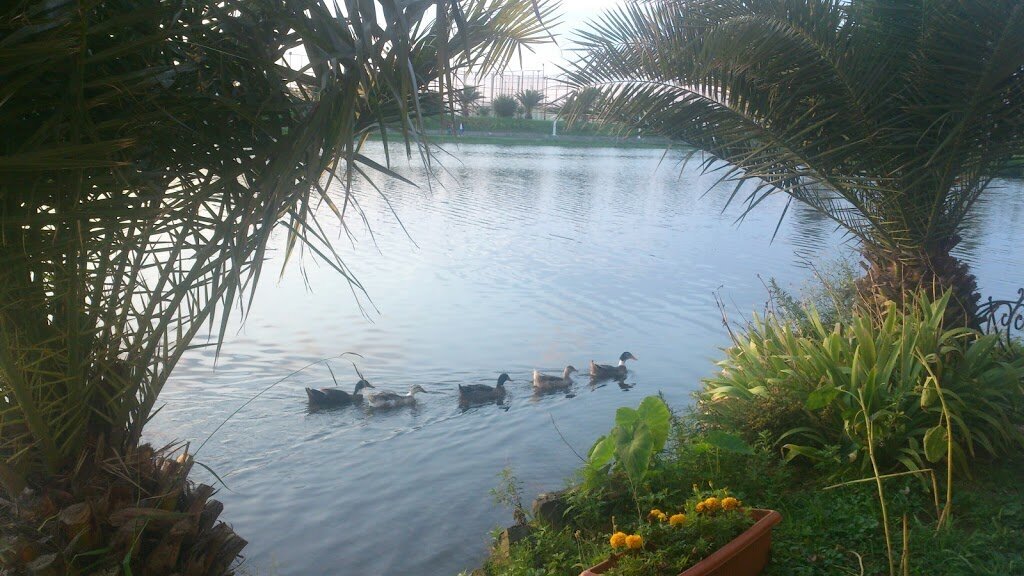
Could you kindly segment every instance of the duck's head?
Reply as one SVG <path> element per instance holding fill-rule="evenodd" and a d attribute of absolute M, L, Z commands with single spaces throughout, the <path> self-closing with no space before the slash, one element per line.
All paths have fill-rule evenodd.
<path fill-rule="evenodd" d="M 366 388 L 374 388 L 374 386 L 364 379 L 360 379 L 355 386 L 354 392 L 357 393 Z"/>
<path fill-rule="evenodd" d="M 502 373 L 499 377 L 497 383 L 497 387 L 501 387 L 505 384 L 504 383 L 508 381 L 512 381 L 512 380 L 507 373 Z"/>
<path fill-rule="evenodd" d="M 627 351 L 628 352 L 623 352 L 620 356 L 620 361 L 624 362 L 627 360 L 638 360 L 634 355 Z"/>
<path fill-rule="evenodd" d="M 409 395 L 412 395 L 419 392 L 420 393 L 426 393 L 427 391 L 421 386 L 417 384 L 415 384 L 410 388 Z"/>
<path fill-rule="evenodd" d="M 570 365 L 568 365 L 565 369 L 565 374 L 568 375 L 574 372 L 578 372 L 578 371 L 574 366 Z"/>

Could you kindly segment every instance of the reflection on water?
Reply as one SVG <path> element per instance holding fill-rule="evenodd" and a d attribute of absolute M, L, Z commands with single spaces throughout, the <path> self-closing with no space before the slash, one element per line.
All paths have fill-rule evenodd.
<path fill-rule="evenodd" d="M 766 294 L 760 277 L 775 276 L 783 285 L 800 283 L 810 275 L 800 261 L 817 262 L 851 250 L 827 219 L 794 205 L 772 242 L 785 199 L 773 197 L 735 226 L 738 209 L 721 210 L 731 187 L 709 188 L 717 178 L 679 165 L 682 154 L 640 150 L 465 146 L 446 165 L 439 184 L 423 190 L 389 182 L 384 189 L 415 244 L 406 236 L 386 203 L 366 193 L 361 201 L 375 238 L 355 225 L 353 246 L 339 229 L 329 230 L 380 312 L 363 316 L 343 278 L 314 262 L 289 267 L 279 281 L 263 281 L 246 324 L 228 336 L 215 368 L 211 349 L 199 348 L 186 354 L 161 397 L 166 406 L 149 428 L 149 440 L 203 440 L 234 408 L 286 374 L 316 360 L 354 351 L 363 355 L 358 368 L 375 387 L 404 393 L 414 383 L 433 393 L 417 395 L 417 406 L 379 412 L 358 405 L 310 412 L 303 388 L 334 386 L 328 367 L 318 363 L 275 387 L 236 415 L 197 456 L 225 479 L 225 517 L 250 543 L 247 562 L 260 574 L 451 574 L 478 564 L 486 552 L 488 530 L 511 519 L 489 499 L 500 470 L 509 465 L 525 484 L 527 496 L 559 486 L 579 463 L 566 441 L 581 454 L 613 423 L 615 409 L 661 390 L 672 404 L 684 405 L 728 340 L 711 292 L 720 288 L 732 315 L 744 316 L 764 305 Z M 984 294 L 1010 295 L 1020 282 L 1021 247 L 1014 244 L 1024 205 L 1019 184 L 1004 184 L 965 234 L 960 254 L 974 264 Z M 568 393 L 534 396 L 530 382 L 533 368 L 556 375 L 568 363 L 586 367 L 591 359 L 612 365 L 623 348 L 638 354 L 625 383 L 578 381 Z M 503 405 L 458 406 L 458 384 L 493 384 L 502 371 L 512 376 Z M 330 364 L 343 390 L 351 390 L 358 378 L 343 357 Z M 421 167 L 410 164 L 401 171 L 419 182 L 425 178 Z"/>

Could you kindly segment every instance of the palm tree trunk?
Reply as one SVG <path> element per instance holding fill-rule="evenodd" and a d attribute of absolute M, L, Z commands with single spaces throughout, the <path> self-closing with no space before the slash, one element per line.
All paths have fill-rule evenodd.
<path fill-rule="evenodd" d="M 881 312 L 890 300 L 902 306 L 911 303 L 914 294 L 922 292 L 935 299 L 948 290 L 952 292 L 944 322 L 946 327 L 968 326 L 978 328 L 977 312 L 980 296 L 977 291 L 977 282 L 968 265 L 951 254 L 951 250 L 961 240 L 957 235 L 941 245 L 917 250 L 900 249 L 894 250 L 876 246 L 871 246 L 861 249 L 864 260 L 861 264 L 867 274 L 856 282 L 861 305 L 873 312 Z"/>
<path fill-rule="evenodd" d="M 0 536 L 8 545 L 0 561 L 15 574 L 91 574 L 104 573 L 177 574 L 183 576 L 223 576 L 233 574 L 236 560 L 247 543 L 218 518 L 224 506 L 211 498 L 215 490 L 208 485 L 191 483 L 187 478 L 194 460 L 170 446 L 156 451 L 147 444 L 122 452 L 103 446 L 102 441 L 84 451 L 75 470 L 49 477 L 46 485 L 37 490 L 25 490 L 14 497 L 19 513 L 0 517 Z"/>

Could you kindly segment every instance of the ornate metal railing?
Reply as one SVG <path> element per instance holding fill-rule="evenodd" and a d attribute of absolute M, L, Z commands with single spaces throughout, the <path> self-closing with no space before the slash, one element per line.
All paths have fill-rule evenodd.
<path fill-rule="evenodd" d="M 1005 346 L 1010 346 L 1011 340 L 1024 338 L 1024 287 L 1017 291 L 1019 296 L 1017 300 L 994 300 L 990 297 L 980 306 L 978 311 L 982 324 L 983 332 L 998 334 L 1001 342 Z"/>

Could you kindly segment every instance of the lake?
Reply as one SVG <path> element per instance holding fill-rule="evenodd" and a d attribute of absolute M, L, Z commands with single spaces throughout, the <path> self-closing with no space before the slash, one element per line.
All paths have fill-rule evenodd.
<path fill-rule="evenodd" d="M 281 271 L 283 234 L 278 239 L 247 319 L 227 336 L 219 359 L 206 347 L 184 355 L 161 397 L 164 408 L 147 428 L 148 441 L 190 440 L 195 448 L 236 408 L 268 386 L 310 363 L 351 350 L 362 373 L 378 388 L 404 392 L 414 383 L 428 389 L 415 408 L 373 413 L 358 407 L 310 413 L 303 388 L 334 385 L 325 365 L 313 365 L 274 386 L 231 419 L 198 454 L 197 459 L 217 472 L 231 489 L 219 492 L 227 520 L 250 544 L 244 552 L 249 574 L 405 574 L 446 575 L 477 566 L 485 558 L 491 528 L 512 523 L 511 512 L 494 504 L 489 492 L 506 466 L 523 482 L 526 505 L 539 492 L 561 488 L 595 439 L 612 426 L 615 409 L 661 391 L 672 406 L 684 407 L 729 340 L 713 295 L 718 291 L 734 321 L 764 308 L 768 277 L 795 288 L 813 276 L 804 262 L 820 264 L 855 251 L 827 219 L 793 206 L 775 234 L 786 200 L 780 196 L 767 201 L 738 225 L 739 204 L 722 212 L 732 185 L 715 185 L 717 174 L 701 175 L 695 161 L 683 166 L 681 151 L 449 145 L 435 183 L 419 188 L 379 179 L 391 207 L 365 183 L 356 185 L 365 219 L 349 218 L 349 238 L 326 208 L 320 211 L 322 225 L 369 296 L 356 299 L 342 276 L 308 256 Z M 983 295 L 1015 296 L 1024 256 L 1018 233 L 1024 223 L 1024 189 L 1019 182 L 999 182 L 966 232 L 960 255 L 972 263 Z M 636 355 L 625 391 L 614 384 L 592 389 L 581 375 L 572 393 L 533 398 L 529 375 L 534 368 L 558 374 L 567 363 L 585 371 L 590 359 L 612 363 L 626 350 Z M 493 383 L 502 371 L 512 375 L 506 409 L 492 405 L 461 411 L 456 403 L 458 383 Z M 356 382 L 355 372 L 344 357 L 329 364 L 346 391 Z M 415 182 L 426 182 L 426 169 L 403 156 L 396 169 Z M 373 144 L 367 154 L 383 160 L 383 147 Z M 196 479 L 212 479 L 197 466 Z"/>

